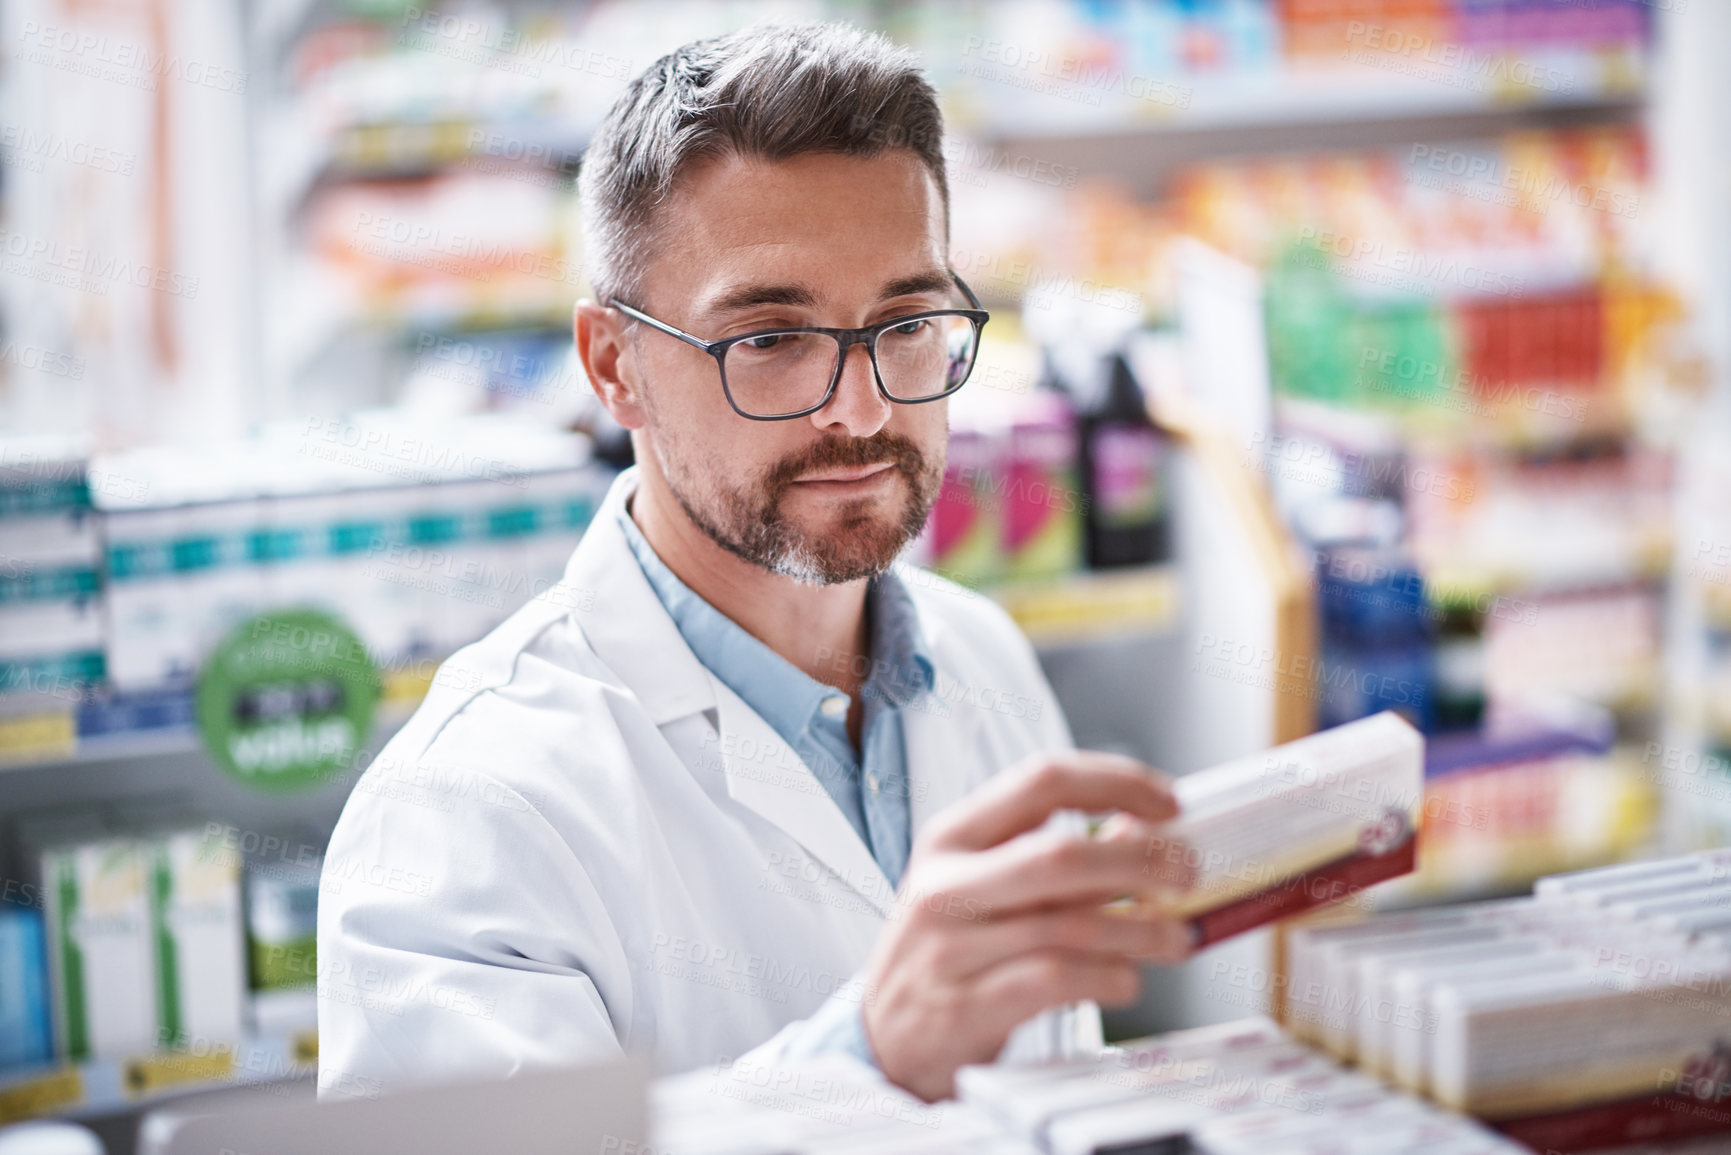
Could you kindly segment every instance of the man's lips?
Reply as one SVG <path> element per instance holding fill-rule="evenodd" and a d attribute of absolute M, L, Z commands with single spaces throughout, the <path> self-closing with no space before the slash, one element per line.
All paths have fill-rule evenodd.
<path fill-rule="evenodd" d="M 881 462 L 867 466 L 825 471 L 801 477 L 795 484 L 824 483 L 851 483 L 871 479 L 893 468 L 892 462 Z"/>

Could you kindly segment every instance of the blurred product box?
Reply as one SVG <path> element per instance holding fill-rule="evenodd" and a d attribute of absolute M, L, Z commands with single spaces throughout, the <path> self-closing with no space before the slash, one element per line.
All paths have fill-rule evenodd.
<path fill-rule="evenodd" d="M 42 859 L 42 878 L 48 897 L 47 920 L 56 1056 L 73 1061 L 150 1050 L 157 1040 L 156 960 L 149 889 L 148 846 L 128 837 L 69 844 L 47 852 Z"/>
<path fill-rule="evenodd" d="M 248 860 L 246 872 L 247 928 L 251 985 L 258 992 L 306 988 L 316 983 L 316 919 L 321 859 L 310 864 L 268 858 Z"/>
<path fill-rule="evenodd" d="M 1424 738 L 1396 714 L 1386 712 L 1179 779 L 1173 784 L 1181 813 L 1149 847 L 1154 871 L 1175 870 L 1181 862 L 1196 870 L 1194 887 L 1175 901 L 1174 911 L 1190 920 L 1196 945 L 1206 945 L 1317 906 L 1356 898 L 1364 888 L 1413 870 L 1423 785 Z"/>
<path fill-rule="evenodd" d="M 241 892 L 241 864 L 203 829 L 184 829 L 163 834 L 149 841 L 152 932 L 156 947 L 157 1046 L 172 1046 L 238 1039 L 245 1030 L 247 983 Z"/>
<path fill-rule="evenodd" d="M 916 554 L 920 563 L 951 579 L 975 587 L 1059 579 L 1082 570 L 1151 565 L 1170 560 L 1169 503 L 1165 438 L 1148 417 L 1142 392 L 1122 355 L 1099 357 L 1084 353 L 1082 358 L 1097 369 L 1098 382 L 1067 382 L 1058 376 L 1049 355 L 1037 377 L 1014 360 L 988 367 L 1010 386 L 993 387 L 987 374 L 976 392 L 960 394 L 952 415 L 945 478 Z M 1038 360 L 1030 349 L 1022 349 L 1025 364 Z"/>
<path fill-rule="evenodd" d="M 1477 1123 L 1440 1110 L 1340 1066 L 1284 1034 L 1272 1021 L 1252 1019 L 1155 1036 L 1110 1047 L 1098 1055 L 1033 1066 L 972 1065 L 957 1073 L 958 1096 L 965 1105 L 978 1108 L 1041 1151 L 1056 1155 L 1099 1155 L 1104 1152 L 1205 1152 L 1214 1155 L 1266 1155 L 1270 1152 L 1376 1152 L 1426 1150 L 1461 1155 L 1490 1155 L 1521 1150 Z"/>
<path fill-rule="evenodd" d="M 1076 569 L 1080 555 L 1084 504 L 1077 474 L 1078 438 L 1075 416 L 1069 404 L 1058 394 L 1041 390 L 1020 400 L 1003 449 L 1001 470 L 1005 485 L 1003 520 L 1004 575 L 1011 579 L 1058 578 Z"/>
<path fill-rule="evenodd" d="M 44 921 L 41 912 L 31 907 L 0 907 L 0 1069 L 46 1063 L 52 1056 L 53 1035 L 49 1009 Z"/>
<path fill-rule="evenodd" d="M 955 582 L 976 587 L 990 584 L 1002 577 L 1004 524 L 1002 501 L 993 493 L 998 437 L 986 428 L 957 428 L 951 429 L 944 480 L 926 528 L 922 564 Z"/>
<path fill-rule="evenodd" d="M 205 828 L 186 827 L 145 834 L 107 832 L 79 837 L 51 829 L 31 837 L 48 845 L 39 858 L 44 891 L 55 1056 L 70 1061 L 135 1054 L 170 1046 L 233 1041 L 245 1033 L 247 989 L 239 859 L 225 851 Z"/>
<path fill-rule="evenodd" d="M 223 634 L 256 613 L 292 607 L 326 610 L 353 627 L 381 666 L 400 667 L 442 658 L 479 637 L 557 580 L 612 479 L 612 469 L 589 461 L 586 440 L 486 418 L 424 427 L 376 419 L 316 424 L 299 439 L 281 431 L 224 450 L 213 462 L 156 451 L 141 452 L 114 464 L 153 478 L 149 505 L 115 505 L 103 511 L 109 582 L 106 648 L 110 683 L 124 694 L 188 685 Z"/>
<path fill-rule="evenodd" d="M 1481 1118 L 1535 1149 L 1568 1152 L 1645 1140 L 1675 1139 L 1731 1130 L 1731 1113 L 1718 1106 L 1728 1093 L 1725 1040 L 1731 1017 L 1731 855 L 1716 851 L 1683 858 L 1600 869 L 1540 880 L 1533 897 L 1416 911 L 1353 923 L 1296 927 L 1287 940 L 1286 1008 L 1293 1031 L 1380 1077 Z"/>
<path fill-rule="evenodd" d="M 84 687 L 103 677 L 99 518 L 93 515 L 86 459 L 74 445 L 44 439 L 0 439 L 0 699 L 50 695 L 62 702 L 76 702 Z"/>

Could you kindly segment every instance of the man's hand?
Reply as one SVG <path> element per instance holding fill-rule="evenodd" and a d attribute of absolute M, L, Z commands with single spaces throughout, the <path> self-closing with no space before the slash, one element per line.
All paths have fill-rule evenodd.
<path fill-rule="evenodd" d="M 1168 854 L 1150 857 L 1152 826 L 1175 817 L 1177 809 L 1165 779 L 1130 757 L 1075 750 L 1031 757 L 931 820 L 916 840 L 898 900 L 897 916 L 878 943 L 865 974 L 871 1000 L 862 1008 L 868 1040 L 886 1078 L 930 1101 L 953 1096 L 957 1068 L 994 1059 L 1016 1026 L 1041 1011 L 1081 1000 L 1120 1005 L 1135 1000 L 1141 987 L 1138 960 L 1177 962 L 1192 950 L 1188 927 L 1179 919 L 1106 909 L 1106 904 L 1125 897 L 1152 901 L 1190 884 L 1189 873 Z M 1094 835 L 1037 829 L 1059 810 L 1117 813 Z"/>

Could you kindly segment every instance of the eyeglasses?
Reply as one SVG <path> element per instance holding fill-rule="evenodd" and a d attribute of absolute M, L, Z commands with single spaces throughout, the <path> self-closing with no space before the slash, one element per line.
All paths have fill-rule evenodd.
<path fill-rule="evenodd" d="M 608 303 L 629 316 L 704 351 L 716 360 L 729 406 L 742 417 L 761 421 L 793 419 L 818 411 L 830 402 L 838 385 L 847 353 L 853 344 L 866 345 L 879 392 L 892 403 L 919 404 L 950 396 L 965 384 L 977 359 L 981 331 L 989 316 L 972 290 L 953 271 L 949 272 L 972 308 L 927 311 L 893 318 L 859 329 L 803 327 L 763 330 L 714 341 L 700 339 L 613 298 Z"/>

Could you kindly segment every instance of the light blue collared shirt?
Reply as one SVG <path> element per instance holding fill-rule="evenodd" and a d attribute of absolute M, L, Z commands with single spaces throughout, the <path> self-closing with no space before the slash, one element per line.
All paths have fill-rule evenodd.
<path fill-rule="evenodd" d="M 900 579 L 888 572 L 870 581 L 867 604 L 871 627 L 871 658 L 854 658 L 854 674 L 864 673 L 861 756 L 847 732 L 848 696 L 806 674 L 697 595 L 664 564 L 622 506 L 620 520 L 632 550 L 654 590 L 697 659 L 760 715 L 810 768 L 867 846 L 893 887 L 899 884 L 910 852 L 911 823 L 903 708 L 933 687 L 934 676 L 911 598 Z"/>
<path fill-rule="evenodd" d="M 846 728 L 848 698 L 834 687 L 814 680 L 705 601 L 676 576 L 647 542 L 624 505 L 618 516 L 631 550 L 656 594 L 695 656 L 767 722 L 813 772 L 867 846 L 892 885 L 900 885 L 911 849 L 911 818 L 903 708 L 934 687 L 934 668 L 928 657 L 912 600 L 901 580 L 889 571 L 870 581 L 867 600 L 871 640 L 869 667 L 863 687 L 862 753 L 856 750 Z M 876 1066 L 863 1023 L 861 1004 L 833 996 L 805 1021 L 788 1045 L 787 1058 L 838 1049 Z"/>

